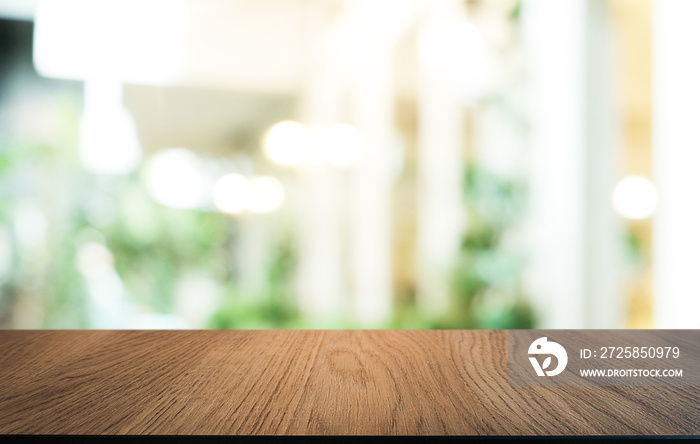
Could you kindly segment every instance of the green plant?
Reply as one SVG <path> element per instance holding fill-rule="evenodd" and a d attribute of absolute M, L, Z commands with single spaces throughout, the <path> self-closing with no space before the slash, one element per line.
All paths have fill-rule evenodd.
<path fill-rule="evenodd" d="M 290 237 L 286 236 L 276 247 L 272 258 L 266 268 L 265 284 L 262 291 L 255 295 L 247 295 L 234 285 L 230 289 L 221 307 L 212 317 L 209 324 L 209 328 L 220 329 L 275 328 L 296 328 L 304 326 L 292 301 L 293 274 L 296 263 L 296 256 Z"/>
<path fill-rule="evenodd" d="M 472 164 L 465 172 L 464 189 L 465 204 L 468 214 L 468 228 L 463 236 L 457 261 L 452 274 L 452 306 L 449 314 L 435 321 L 432 326 L 436 328 L 533 328 L 536 318 L 522 290 L 521 278 L 524 262 L 519 255 L 507 249 L 503 241 L 504 237 L 521 216 L 525 203 L 526 191 L 523 185 L 516 181 L 504 179 Z"/>

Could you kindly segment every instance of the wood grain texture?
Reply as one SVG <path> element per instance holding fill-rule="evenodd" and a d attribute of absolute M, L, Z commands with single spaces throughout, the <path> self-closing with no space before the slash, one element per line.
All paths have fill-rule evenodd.
<path fill-rule="evenodd" d="M 697 387 L 511 387 L 507 381 L 507 332 L 495 331 L 354 331 L 0 331 L 0 434 L 289 434 L 534 435 L 661 435 L 700 434 L 700 393 Z"/>

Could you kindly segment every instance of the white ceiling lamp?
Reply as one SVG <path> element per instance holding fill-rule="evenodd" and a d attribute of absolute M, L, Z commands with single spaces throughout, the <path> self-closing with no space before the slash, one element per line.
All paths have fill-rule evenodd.
<path fill-rule="evenodd" d="M 79 157 L 82 165 L 89 173 L 100 174 L 125 174 L 135 171 L 140 164 L 142 153 L 134 120 L 131 114 L 122 104 L 122 86 L 118 83 L 108 81 L 94 80 L 85 82 L 84 101 L 84 108 L 80 123 Z"/>
<path fill-rule="evenodd" d="M 80 124 L 80 157 L 82 165 L 87 171 L 97 174 L 124 174 L 134 171 L 140 163 L 141 151 L 133 118 L 122 104 L 122 83 L 170 84 L 179 77 L 181 59 L 178 44 L 188 25 L 188 10 L 185 0 L 44 0 L 37 4 L 35 14 L 33 59 L 38 73 L 47 77 L 85 81 L 85 108 Z"/>

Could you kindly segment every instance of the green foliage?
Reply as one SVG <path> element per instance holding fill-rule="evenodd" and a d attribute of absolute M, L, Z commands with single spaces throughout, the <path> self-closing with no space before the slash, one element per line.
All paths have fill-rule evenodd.
<path fill-rule="evenodd" d="M 291 307 L 276 300 L 268 298 L 263 295 L 256 301 L 244 301 L 240 295 L 231 295 L 228 300 L 211 318 L 208 327 L 214 329 L 265 329 L 294 328 L 298 326 L 298 318 L 295 311 Z"/>
<path fill-rule="evenodd" d="M 517 1 L 514 5 L 510 12 L 508 16 L 509 20 L 510 20 L 517 23 L 521 20 L 522 16 L 522 1 Z"/>
<path fill-rule="evenodd" d="M 153 202 L 147 195 L 134 176 L 123 180 L 122 184 L 113 184 L 117 218 L 111 223 L 99 228 L 104 237 L 106 245 L 113 252 L 116 269 L 133 299 L 136 303 L 159 313 L 168 314 L 173 310 L 175 285 L 183 270 L 194 269 L 205 270 L 216 279 L 223 281 L 227 278 L 228 244 L 230 236 L 230 222 L 220 213 L 180 210 L 163 207 Z"/>
<path fill-rule="evenodd" d="M 76 259 L 73 238 L 64 238 L 56 248 L 45 281 L 46 306 L 42 327 L 53 329 L 76 329 L 89 328 L 89 318 L 87 296 L 83 278 L 75 267 Z"/>
<path fill-rule="evenodd" d="M 627 263 L 638 266 L 644 262 L 644 258 L 642 240 L 638 233 L 628 229 L 624 235 L 624 250 Z"/>
<path fill-rule="evenodd" d="M 452 274 L 452 307 L 448 315 L 435 321 L 431 326 L 435 328 L 485 328 L 494 329 L 517 328 L 533 328 L 535 321 L 535 316 L 522 291 L 520 280 L 525 261 L 516 254 L 507 250 L 503 244 L 503 238 L 519 219 L 524 209 L 526 194 L 524 186 L 516 181 L 504 179 L 475 166 L 470 166 L 465 172 L 464 189 L 465 205 L 468 215 L 468 228 L 463 236 L 458 259 Z"/>
<path fill-rule="evenodd" d="M 0 225 L 9 231 L 11 238 L 12 260 L 10 272 L 0 288 L 0 304 L 3 310 L 12 311 L 13 305 L 24 299 L 29 300 L 36 314 L 34 320 L 24 319 L 31 327 L 56 328 L 84 328 L 88 326 L 87 317 L 86 292 L 82 279 L 75 266 L 75 254 L 74 235 L 79 228 L 76 209 L 78 200 L 75 190 L 75 180 L 82 176 L 77 159 L 77 125 L 79 110 L 76 97 L 70 94 L 56 94 L 46 98 L 45 106 L 51 108 L 47 115 L 55 119 L 56 126 L 51 125 L 50 136 L 26 134 L 20 128 L 12 127 L 4 134 L 0 135 Z M 43 245 L 34 247 L 32 251 L 26 251 L 19 240 L 16 216 L 18 209 L 25 205 L 39 209 L 48 224 Z M 0 319 L 9 314 L 0 312 Z"/>
<path fill-rule="evenodd" d="M 271 260 L 266 269 L 265 284 L 263 289 L 259 294 L 251 295 L 244 294 L 240 289 L 234 287 L 229 293 L 223 305 L 212 317 L 209 324 L 209 328 L 220 329 L 277 328 L 296 328 L 305 327 L 294 306 L 291 296 L 293 274 L 296 263 L 296 256 L 291 241 L 289 236 L 277 246 Z"/>
<path fill-rule="evenodd" d="M 147 194 L 138 175 L 111 177 L 92 176 L 78 166 L 76 134 L 66 131 L 66 140 L 56 140 L 56 146 L 46 146 L 36 141 L 13 140 L 0 150 L 0 226 L 12 228 L 14 212 L 18 204 L 28 199 L 36 205 L 41 204 L 50 223 L 47 241 L 41 257 L 28 261 L 15 252 L 17 260 L 0 290 L 0 320 L 17 300 L 31 296 L 41 305 L 36 325 L 48 328 L 91 328 L 86 279 L 78 270 L 76 256 L 81 245 L 89 241 L 104 243 L 113 255 L 115 269 L 125 287 L 127 303 L 147 312 L 167 314 L 174 310 L 176 284 L 185 271 L 200 271 L 221 285 L 227 296 L 211 322 L 213 328 L 278 328 L 295 325 L 299 319 L 292 305 L 290 290 L 295 255 L 289 241 L 280 243 L 268 268 L 263 290 L 258 294 L 246 294 L 237 286 L 235 272 L 231 265 L 231 252 L 237 225 L 232 218 L 217 212 L 178 210 L 157 205 Z M 47 197 L 37 193 L 35 183 L 44 180 Z M 23 171 L 32 171 L 28 186 L 21 182 Z M 65 124 L 75 126 L 77 116 Z"/>

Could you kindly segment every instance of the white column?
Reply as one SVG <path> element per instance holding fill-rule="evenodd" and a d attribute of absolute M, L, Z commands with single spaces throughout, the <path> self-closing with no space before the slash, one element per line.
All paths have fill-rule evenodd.
<path fill-rule="evenodd" d="M 449 308 L 449 272 L 454 263 L 460 244 L 463 228 L 462 180 L 464 169 L 462 154 L 463 146 L 463 132 L 462 109 L 455 66 L 460 54 L 448 51 L 455 46 L 449 32 L 442 33 L 445 23 L 452 24 L 462 5 L 454 1 L 444 0 L 434 6 L 435 10 L 427 20 L 421 24 L 419 39 L 419 57 L 417 185 L 418 228 L 417 239 L 417 275 L 418 305 L 425 313 L 442 314 Z"/>
<path fill-rule="evenodd" d="M 659 204 L 653 226 L 654 246 L 653 272 L 654 276 L 654 308 L 655 328 L 700 328 L 700 280 L 697 275 L 700 268 L 700 201 L 698 194 L 700 182 L 700 60 L 696 55 L 700 32 L 697 20 L 700 15 L 700 2 L 693 0 L 655 0 L 653 8 L 653 138 L 654 177 L 659 193 Z"/>
<path fill-rule="evenodd" d="M 392 176 L 391 165 L 394 104 L 393 61 L 396 44 L 408 30 L 429 4 L 423 0 L 358 0 L 345 3 L 342 11 L 324 41 L 331 50 L 327 54 L 326 61 L 340 69 L 348 94 L 349 115 L 337 122 L 351 123 L 358 131 L 363 143 L 361 159 L 346 178 L 350 179 L 350 205 L 348 229 L 350 308 L 356 321 L 367 326 L 378 326 L 390 317 L 393 300 L 391 264 L 392 260 L 391 211 L 391 194 Z"/>
<path fill-rule="evenodd" d="M 266 273 L 270 257 L 270 249 L 272 244 L 269 240 L 269 233 L 270 225 L 266 215 L 250 214 L 245 214 L 238 217 L 236 239 L 234 250 L 235 260 L 237 271 L 237 284 L 241 290 L 241 295 L 251 301 L 259 300 L 265 288 Z"/>
<path fill-rule="evenodd" d="M 613 91 L 614 75 L 610 50 L 610 33 L 606 3 L 602 0 L 527 0 L 523 5 L 525 38 L 530 84 L 529 104 L 530 108 L 530 211 L 528 223 L 530 240 L 529 270 L 526 277 L 529 294 L 539 315 L 541 328 L 618 328 L 622 325 L 621 246 L 623 241 L 620 221 L 613 211 L 611 197 L 619 167 L 619 128 Z"/>
<path fill-rule="evenodd" d="M 300 203 L 300 234 L 299 263 L 300 269 L 299 294 L 300 310 L 310 318 L 329 325 L 344 312 L 345 292 L 342 252 L 340 209 L 341 183 L 337 173 L 324 164 L 320 147 L 323 128 L 338 121 L 341 104 L 339 76 L 320 65 L 309 81 L 302 106 L 303 123 L 309 127 L 311 134 L 311 159 L 300 169 L 300 195 L 304 199 Z"/>
<path fill-rule="evenodd" d="M 584 184 L 585 188 L 585 261 L 584 295 L 586 303 L 585 327 L 613 329 L 623 327 L 623 306 L 624 298 L 622 282 L 623 260 L 622 248 L 624 240 L 621 218 L 616 214 L 611 203 L 611 197 L 621 169 L 620 165 L 622 128 L 619 117 L 620 113 L 614 88 L 616 81 L 612 43 L 612 32 L 607 0 L 588 0 L 587 7 L 585 66 L 585 94 L 586 102 L 584 155 L 586 159 Z"/>
<path fill-rule="evenodd" d="M 585 169 L 585 81 L 584 77 L 586 0 L 527 0 L 523 3 L 524 41 L 529 72 L 530 175 L 529 198 L 530 203 L 529 228 L 530 246 L 529 269 L 527 277 L 529 295 L 540 318 L 541 328 L 583 328 L 585 324 L 585 211 L 584 173 Z"/>
<path fill-rule="evenodd" d="M 350 239 L 351 265 L 354 287 L 353 306 L 355 319 L 366 325 L 376 325 L 390 317 L 393 299 L 391 264 L 391 180 L 390 161 L 393 123 L 394 93 L 392 82 L 392 53 L 370 49 L 363 61 L 363 68 L 353 80 L 354 110 L 353 122 L 361 135 L 363 144 L 363 153 L 354 175 L 352 230 Z"/>

